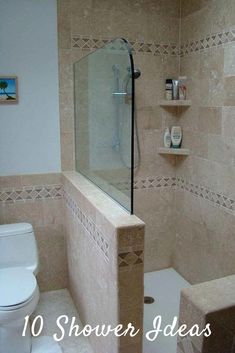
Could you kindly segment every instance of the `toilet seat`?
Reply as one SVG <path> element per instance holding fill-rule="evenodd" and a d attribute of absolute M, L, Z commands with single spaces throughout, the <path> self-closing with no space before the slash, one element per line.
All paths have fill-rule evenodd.
<path fill-rule="evenodd" d="M 10 311 L 18 309 L 23 306 L 27 304 L 32 299 L 34 295 L 37 291 L 37 282 L 35 277 L 33 273 L 26 269 L 18 267 L 10 268 L 0 269 L 0 311 Z"/>

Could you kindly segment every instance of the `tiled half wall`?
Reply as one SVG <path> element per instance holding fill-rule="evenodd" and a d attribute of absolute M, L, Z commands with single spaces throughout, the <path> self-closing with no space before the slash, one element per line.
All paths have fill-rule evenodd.
<path fill-rule="evenodd" d="M 66 220 L 66 231 L 68 258 L 69 287 L 74 301 L 80 313 L 83 323 L 88 323 L 93 327 L 99 324 L 111 324 L 114 328 L 119 322 L 126 326 L 130 322 L 142 331 L 135 338 L 131 339 L 127 337 L 119 338 L 111 335 L 97 338 L 94 334 L 90 339 L 95 353 L 111 352 L 116 353 L 128 353 L 141 352 L 142 342 L 143 308 L 143 279 L 144 223 L 135 216 L 131 216 L 96 187 L 76 172 L 64 172 L 63 178 L 66 206 L 65 214 Z"/>

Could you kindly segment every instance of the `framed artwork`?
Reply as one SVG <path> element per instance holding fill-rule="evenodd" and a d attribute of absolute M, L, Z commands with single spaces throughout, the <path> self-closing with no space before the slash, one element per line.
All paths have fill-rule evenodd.
<path fill-rule="evenodd" d="M 0 104 L 14 104 L 18 103 L 18 80 L 16 76 L 0 76 Z"/>

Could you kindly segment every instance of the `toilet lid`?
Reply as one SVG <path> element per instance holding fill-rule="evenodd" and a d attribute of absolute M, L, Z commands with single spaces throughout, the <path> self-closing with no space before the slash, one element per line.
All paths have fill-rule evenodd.
<path fill-rule="evenodd" d="M 35 277 L 33 273 L 27 269 L 21 268 L 6 268 L 4 269 L 0 269 L 0 307 L 6 307 L 15 306 L 21 304 L 25 302 L 32 297 L 33 294 L 37 287 L 37 282 Z"/>

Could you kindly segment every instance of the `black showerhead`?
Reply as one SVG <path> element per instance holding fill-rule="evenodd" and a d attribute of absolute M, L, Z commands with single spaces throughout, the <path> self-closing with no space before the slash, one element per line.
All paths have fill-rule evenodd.
<path fill-rule="evenodd" d="M 138 79 L 141 75 L 141 71 L 138 69 L 134 69 L 134 79 Z"/>
<path fill-rule="evenodd" d="M 135 68 L 134 71 L 133 75 L 134 77 L 134 79 L 138 79 L 141 75 L 141 71 L 139 69 Z M 129 77 L 132 77 L 132 74 L 131 69 L 129 66 L 127 69 Z"/>

